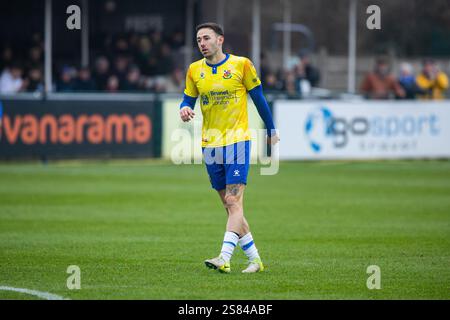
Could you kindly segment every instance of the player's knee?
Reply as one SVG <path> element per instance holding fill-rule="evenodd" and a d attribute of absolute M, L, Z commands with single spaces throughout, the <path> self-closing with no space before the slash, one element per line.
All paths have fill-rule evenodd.
<path fill-rule="evenodd" d="M 224 203 L 225 207 L 229 209 L 239 207 L 240 205 L 240 201 L 239 197 L 231 195 L 226 195 L 224 201 L 225 199 Z"/>

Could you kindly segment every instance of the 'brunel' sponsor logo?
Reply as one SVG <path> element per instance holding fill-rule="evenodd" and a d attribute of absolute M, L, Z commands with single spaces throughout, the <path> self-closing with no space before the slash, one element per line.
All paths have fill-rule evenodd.
<path fill-rule="evenodd" d="M 150 141 L 152 134 L 152 123 L 150 117 L 144 114 L 130 115 L 121 115 L 113 114 L 105 116 L 98 114 L 89 115 L 85 114 L 74 115 L 70 114 L 65 114 L 58 116 L 51 114 L 45 114 L 41 116 L 37 116 L 32 114 L 16 115 L 12 117 L 4 113 L 0 133 L 0 139 L 6 139 L 9 144 L 15 144 L 20 142 L 28 145 L 39 144 L 57 144 L 88 143 L 92 144 L 111 143 L 131 143 L 144 144 Z"/>

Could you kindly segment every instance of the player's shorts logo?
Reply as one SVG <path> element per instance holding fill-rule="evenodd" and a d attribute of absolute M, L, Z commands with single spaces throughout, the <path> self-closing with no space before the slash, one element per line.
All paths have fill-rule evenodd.
<path fill-rule="evenodd" d="M 311 148 L 315 153 L 319 153 L 323 148 L 326 143 L 331 143 L 331 139 L 333 135 L 332 124 L 333 120 L 333 116 L 331 112 L 328 108 L 324 107 L 319 107 L 308 114 L 307 119 L 306 117 L 304 128 L 307 139 Z"/>
<path fill-rule="evenodd" d="M 230 70 L 224 70 L 223 78 L 225 79 L 229 79 L 233 76 L 232 75 Z"/>
<path fill-rule="evenodd" d="M 240 176 L 240 174 L 239 170 L 234 170 L 234 172 L 233 176 L 238 177 Z"/>

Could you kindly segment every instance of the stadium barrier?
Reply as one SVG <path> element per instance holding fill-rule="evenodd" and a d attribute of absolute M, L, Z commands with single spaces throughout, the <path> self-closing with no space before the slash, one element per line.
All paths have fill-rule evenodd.
<path fill-rule="evenodd" d="M 180 94 L 57 94 L 46 96 L 22 95 L 14 97 L 0 97 L 0 108 L 3 112 L 0 128 L 0 159 L 35 159 L 128 157 L 161 157 L 173 160 L 174 154 L 180 150 L 189 150 L 191 161 L 201 161 L 200 135 L 202 119 L 198 104 L 195 109 L 196 116 L 193 122 L 184 123 L 179 120 Z M 384 159 L 407 158 L 450 158 L 450 101 L 435 102 L 415 101 L 315 100 L 286 100 L 281 97 L 268 95 L 268 100 L 273 112 L 276 125 L 279 130 L 281 139 L 279 154 L 281 160 L 308 159 Z M 264 126 L 255 108 L 249 98 L 249 124 L 251 129 L 260 133 L 252 143 L 252 161 L 264 154 Z"/>
<path fill-rule="evenodd" d="M 44 99 L 1 99 L 1 107 L 3 111 L 0 132 L 0 159 L 35 158 L 44 159 L 71 158 L 119 157 L 159 157 L 161 153 L 161 102 L 153 96 L 114 95 L 109 97 L 105 95 L 72 95 L 56 94 Z"/>
<path fill-rule="evenodd" d="M 450 158 L 450 101 L 439 102 L 411 101 L 340 101 L 328 100 L 306 101 L 278 100 L 274 104 L 274 116 L 276 125 L 280 132 L 281 142 L 279 152 L 280 160 L 307 159 L 381 159 L 416 158 Z"/>

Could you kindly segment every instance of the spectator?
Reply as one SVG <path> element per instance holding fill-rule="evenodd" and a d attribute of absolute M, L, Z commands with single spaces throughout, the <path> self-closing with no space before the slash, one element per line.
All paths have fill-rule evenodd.
<path fill-rule="evenodd" d="M 167 77 L 161 76 L 155 76 L 157 77 L 153 77 L 153 90 L 158 93 L 166 92 L 167 82 L 168 82 L 166 78 Z"/>
<path fill-rule="evenodd" d="M 34 67 L 29 70 L 28 74 L 26 91 L 31 92 L 41 92 L 44 90 L 42 69 L 38 68 L 39 67 Z"/>
<path fill-rule="evenodd" d="M 78 73 L 78 77 L 75 81 L 74 86 L 74 91 L 81 91 L 85 92 L 94 91 L 96 90 L 96 85 L 94 81 L 91 77 L 91 73 L 88 67 L 82 67 Z"/>
<path fill-rule="evenodd" d="M 301 97 L 305 97 L 309 95 L 311 92 L 311 84 L 307 78 L 304 66 L 304 65 L 301 61 L 294 67 L 295 79 L 295 86 L 297 94 Z"/>
<path fill-rule="evenodd" d="M 120 37 L 116 40 L 115 45 L 114 52 L 116 55 L 120 55 L 124 56 L 129 54 L 130 52 L 129 45 L 127 41 L 124 37 Z"/>
<path fill-rule="evenodd" d="M 435 61 L 430 59 L 425 59 L 423 62 L 423 69 L 421 73 L 416 77 L 416 81 L 420 89 L 425 91 L 417 96 L 421 99 L 444 99 L 444 92 L 449 88 L 449 83 L 447 75 L 443 72 L 439 70 L 437 65 Z"/>
<path fill-rule="evenodd" d="M 387 62 L 383 59 L 377 59 L 375 67 L 374 72 L 367 74 L 361 85 L 361 91 L 365 94 L 367 99 L 389 99 L 391 94 L 401 98 L 405 97 L 405 93 L 403 89 L 398 82 L 393 76 L 389 74 L 389 66 Z"/>
<path fill-rule="evenodd" d="M 284 73 L 284 80 L 283 89 L 287 94 L 289 98 L 294 98 L 298 97 L 298 93 L 296 87 L 296 77 L 294 72 L 292 71 L 288 71 Z"/>
<path fill-rule="evenodd" d="M 138 49 L 137 53 L 135 57 L 135 60 L 138 64 L 144 74 L 149 75 L 150 73 L 148 72 L 150 72 L 147 68 L 147 63 L 150 58 L 152 54 L 152 48 L 150 40 L 147 36 L 142 36 L 139 40 Z"/>
<path fill-rule="evenodd" d="M 125 82 L 129 65 L 129 61 L 127 57 L 125 56 L 120 55 L 118 56 L 117 56 L 114 62 L 114 73 L 118 78 L 119 82 L 119 86 L 120 86 Z"/>
<path fill-rule="evenodd" d="M 22 78 L 23 69 L 17 64 L 12 64 L 9 68 L 5 68 L 2 73 L 0 77 L 0 93 L 5 93 L 7 94 L 16 93 L 24 90 L 25 84 Z"/>
<path fill-rule="evenodd" d="M 111 93 L 118 92 L 119 88 L 119 78 L 115 75 L 110 75 L 108 78 L 106 87 L 106 91 Z"/>
<path fill-rule="evenodd" d="M 270 71 L 269 70 L 266 74 L 265 78 L 263 80 L 263 88 L 265 92 L 273 92 L 278 91 L 282 89 L 282 85 L 278 79 L 277 78 L 276 74 Z"/>
<path fill-rule="evenodd" d="M 41 68 L 43 64 L 43 59 L 42 50 L 40 47 L 36 46 L 35 46 L 31 48 L 29 52 L 29 58 L 28 62 L 26 66 L 28 70 L 35 68 Z"/>
<path fill-rule="evenodd" d="M 105 56 L 102 56 L 98 57 L 95 63 L 94 77 L 96 84 L 96 88 L 99 90 L 105 90 L 106 88 L 108 79 L 110 74 L 109 75 L 109 71 L 110 65 L 108 60 Z"/>
<path fill-rule="evenodd" d="M 63 68 L 61 72 L 59 81 L 57 82 L 56 87 L 57 91 L 62 92 L 72 92 L 74 89 L 74 78 L 76 74 L 76 70 L 70 67 L 67 66 Z"/>
<path fill-rule="evenodd" d="M 141 73 L 138 67 L 136 66 L 131 66 L 129 71 L 128 72 L 125 80 L 123 85 L 121 89 L 127 91 L 139 91 L 143 89 L 141 78 Z"/>
<path fill-rule="evenodd" d="M 418 86 L 413 72 L 413 68 L 411 64 L 407 63 L 402 63 L 400 66 L 399 84 L 400 84 L 405 92 L 404 100 L 405 99 L 415 99 L 417 94 L 422 92 L 422 91 Z"/>
<path fill-rule="evenodd" d="M 306 80 L 308 80 L 311 87 L 317 87 L 319 83 L 320 79 L 320 73 L 318 69 L 312 65 L 312 64 L 308 55 L 303 55 L 301 58 L 301 63 L 303 66 L 305 76 Z"/>
<path fill-rule="evenodd" d="M 171 51 L 170 46 L 166 43 L 161 44 L 161 49 L 156 70 L 156 74 L 159 75 L 163 75 L 170 74 L 173 68 L 173 61 L 171 55 Z"/>
<path fill-rule="evenodd" d="M 166 87 L 166 91 L 169 92 L 182 92 L 184 88 L 185 82 L 184 84 L 185 80 L 184 74 L 181 68 L 175 68 L 172 72 L 170 78 L 167 83 Z"/>

